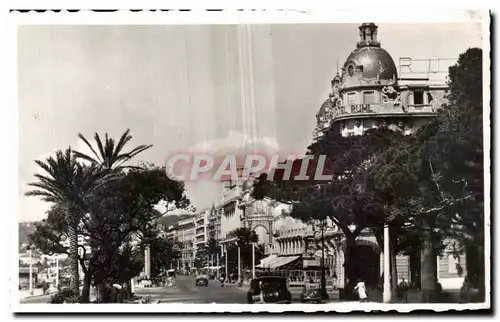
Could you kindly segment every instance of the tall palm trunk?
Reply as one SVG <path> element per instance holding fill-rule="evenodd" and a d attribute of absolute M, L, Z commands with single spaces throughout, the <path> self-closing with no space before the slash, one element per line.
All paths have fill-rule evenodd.
<path fill-rule="evenodd" d="M 75 216 L 74 212 L 72 214 L 68 214 L 71 218 L 70 223 L 68 227 L 69 245 L 69 251 L 70 273 L 70 286 L 71 290 L 78 294 L 79 294 L 79 272 L 78 249 L 78 244 L 77 225 L 77 221 L 70 216 Z"/>

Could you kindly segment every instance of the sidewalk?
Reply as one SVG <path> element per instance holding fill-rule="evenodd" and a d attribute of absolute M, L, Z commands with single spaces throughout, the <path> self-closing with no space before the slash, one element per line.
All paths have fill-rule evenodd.
<path fill-rule="evenodd" d="M 43 296 L 43 290 L 41 289 L 33 289 L 33 294 L 30 294 L 29 290 L 20 290 L 19 293 L 19 297 L 20 299 L 24 299 L 36 297 Z"/>

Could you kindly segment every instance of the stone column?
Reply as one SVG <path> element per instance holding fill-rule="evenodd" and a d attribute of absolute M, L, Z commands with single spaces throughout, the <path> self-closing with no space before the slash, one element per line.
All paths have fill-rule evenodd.
<path fill-rule="evenodd" d="M 145 275 L 147 279 L 150 279 L 151 277 L 151 264 L 150 251 L 150 247 L 148 246 L 146 246 L 145 253 Z"/>

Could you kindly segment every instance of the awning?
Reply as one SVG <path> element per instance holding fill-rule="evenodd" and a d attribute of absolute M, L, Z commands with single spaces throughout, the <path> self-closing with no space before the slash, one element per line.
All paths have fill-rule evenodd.
<path fill-rule="evenodd" d="M 279 257 L 276 255 L 271 255 L 267 257 L 263 259 L 262 259 L 259 265 L 256 265 L 256 268 L 267 268 L 272 262 L 276 261 Z"/>
<path fill-rule="evenodd" d="M 298 259 L 301 256 L 286 256 L 288 257 L 283 257 L 279 258 L 279 260 L 273 263 L 272 262 L 271 268 L 278 268 L 286 265 Z"/>
<path fill-rule="evenodd" d="M 280 257 L 275 255 L 270 255 L 270 256 L 262 260 L 260 264 L 255 267 L 258 268 L 266 268 L 273 269 L 281 267 L 290 263 L 298 259 L 301 256 L 284 256 Z"/>

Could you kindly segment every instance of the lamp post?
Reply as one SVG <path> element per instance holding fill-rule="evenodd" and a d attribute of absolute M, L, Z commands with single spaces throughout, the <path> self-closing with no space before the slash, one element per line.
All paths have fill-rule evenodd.
<path fill-rule="evenodd" d="M 56 255 L 56 276 L 55 285 L 56 289 L 59 289 L 59 262 L 58 257 L 60 256 Z"/>
<path fill-rule="evenodd" d="M 238 255 L 238 282 L 241 286 L 242 281 L 241 270 L 241 250 L 239 245 L 237 243 Z"/>
<path fill-rule="evenodd" d="M 324 220 L 322 220 L 321 225 L 321 234 L 322 248 L 321 269 L 321 290 L 323 298 L 327 299 L 328 295 L 326 291 L 326 286 L 325 265 L 325 247 L 324 232 L 325 224 Z"/>
<path fill-rule="evenodd" d="M 225 263 L 225 277 L 227 280 L 228 276 L 228 256 L 227 249 L 228 248 L 224 247 L 224 251 Z"/>
<path fill-rule="evenodd" d="M 32 259 L 32 250 L 33 246 L 31 244 L 29 247 L 29 284 L 29 294 L 32 295 L 33 295 L 33 280 Z"/>
<path fill-rule="evenodd" d="M 216 264 L 217 266 L 216 271 L 216 275 L 219 280 L 220 276 L 220 267 L 219 258 L 219 254 L 217 251 L 216 258 L 216 262 L 217 260 Z"/>
<path fill-rule="evenodd" d="M 252 277 L 254 280 L 256 276 L 255 275 L 255 243 L 252 243 Z"/>

